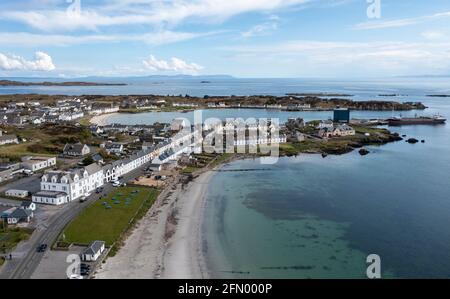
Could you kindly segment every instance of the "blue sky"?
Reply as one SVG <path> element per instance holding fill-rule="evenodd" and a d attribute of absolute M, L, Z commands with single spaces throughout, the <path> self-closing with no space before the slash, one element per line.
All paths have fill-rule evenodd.
<path fill-rule="evenodd" d="M 17 76 L 75 77 L 82 76 L 130 76 L 187 74 L 198 75 L 228 74 L 238 77 L 380 77 L 406 75 L 450 75 L 450 0 L 188 0 L 24 0 L 20 1 L 2 0 L 0 6 L 0 76 L 8 77 Z M 370 18 L 368 14 L 368 10 L 379 14 L 380 18 Z M 375 8 L 379 1 L 381 10 Z"/>

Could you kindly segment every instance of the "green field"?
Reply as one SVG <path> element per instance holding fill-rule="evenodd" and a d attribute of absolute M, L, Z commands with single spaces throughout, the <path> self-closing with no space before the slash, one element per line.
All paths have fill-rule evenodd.
<path fill-rule="evenodd" d="M 67 243 L 88 244 L 96 240 L 101 240 L 106 242 L 107 246 L 113 245 L 121 236 L 125 232 L 133 225 L 136 220 L 142 217 L 155 201 L 159 193 L 157 189 L 142 187 L 138 187 L 130 186 L 117 189 L 106 197 L 98 200 L 83 211 L 77 218 L 72 221 L 61 236 L 60 240 Z M 132 192 L 140 191 L 136 193 Z"/>

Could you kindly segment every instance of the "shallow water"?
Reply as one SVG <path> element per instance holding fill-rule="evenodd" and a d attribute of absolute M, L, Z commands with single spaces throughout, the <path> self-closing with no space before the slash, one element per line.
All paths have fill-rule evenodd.
<path fill-rule="evenodd" d="M 450 126 L 411 126 L 397 129 L 399 133 L 426 140 L 425 144 L 412 145 L 403 141 L 378 147 L 369 147 L 370 155 L 362 157 L 356 152 L 341 156 L 330 156 L 324 159 L 318 155 L 303 155 L 296 158 L 282 158 L 273 166 L 261 165 L 258 160 L 238 161 L 225 166 L 232 169 L 247 168 L 268 168 L 272 171 L 240 172 L 220 172 L 212 179 L 208 194 L 208 202 L 205 221 L 205 240 L 209 262 L 215 277 L 231 277 L 346 278 L 365 277 L 367 254 L 381 255 L 383 277 L 450 277 L 450 155 Z M 251 272 L 243 274 L 231 273 L 227 271 Z"/>

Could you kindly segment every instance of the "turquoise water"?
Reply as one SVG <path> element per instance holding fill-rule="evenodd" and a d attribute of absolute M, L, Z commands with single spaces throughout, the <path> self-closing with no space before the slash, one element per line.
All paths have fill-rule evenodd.
<path fill-rule="evenodd" d="M 283 158 L 273 166 L 261 165 L 258 160 L 239 161 L 226 165 L 225 169 L 254 168 L 270 168 L 270 172 L 263 170 L 252 172 L 222 172 L 215 175 L 209 188 L 205 224 L 205 250 L 214 277 L 263 278 L 364 278 L 366 271 L 365 257 L 370 254 L 378 254 L 381 258 L 383 277 L 423 278 L 450 277 L 450 150 L 449 126 L 434 127 L 420 126 L 398 128 L 398 133 L 426 140 L 425 144 L 412 145 L 404 142 L 399 142 L 379 147 L 369 147 L 370 155 L 362 157 L 356 152 L 341 156 L 330 156 L 324 159 L 318 155 L 304 155 L 294 158 Z"/>

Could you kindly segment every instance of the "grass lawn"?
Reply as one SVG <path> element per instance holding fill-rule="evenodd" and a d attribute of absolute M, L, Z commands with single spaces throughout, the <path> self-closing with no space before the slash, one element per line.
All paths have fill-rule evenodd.
<path fill-rule="evenodd" d="M 121 236 L 126 231 L 133 225 L 136 220 L 142 217 L 154 202 L 160 192 L 156 189 L 143 187 L 128 186 L 130 187 L 122 187 L 117 189 L 106 197 L 98 200 L 83 211 L 77 218 L 73 220 L 65 230 L 59 240 L 69 243 L 88 244 L 96 240 L 102 240 L 106 242 L 107 246 L 114 244 Z M 132 192 L 136 190 L 140 191 L 137 194 Z"/>
<path fill-rule="evenodd" d="M 33 230 L 29 229 L 19 228 L 7 228 L 6 231 L 1 230 L 0 233 L 0 254 L 6 253 L 16 247 L 19 242 L 26 240 L 29 238 L 33 231 Z"/>

